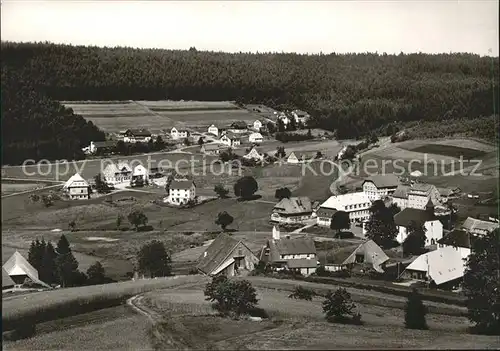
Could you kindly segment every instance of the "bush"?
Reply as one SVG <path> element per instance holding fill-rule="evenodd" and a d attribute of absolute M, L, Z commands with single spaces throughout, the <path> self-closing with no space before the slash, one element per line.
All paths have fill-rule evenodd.
<path fill-rule="evenodd" d="M 313 296 L 317 295 L 316 294 L 312 289 L 306 288 L 300 285 L 295 287 L 294 291 L 288 296 L 289 298 L 306 300 L 308 301 L 312 301 Z"/>
<path fill-rule="evenodd" d="M 289 141 L 303 141 L 315 139 L 312 135 L 308 134 L 290 133 L 283 132 L 279 132 L 275 134 L 275 139 L 284 143 L 285 143 Z"/>
<path fill-rule="evenodd" d="M 255 288 L 254 288 L 248 280 L 232 281 L 225 276 L 216 276 L 206 286 L 204 293 L 207 301 L 211 301 L 214 309 L 224 316 L 228 316 L 229 315 L 237 318 L 242 315 L 248 314 L 255 309 L 258 302 Z"/>
<path fill-rule="evenodd" d="M 415 288 L 409 296 L 405 308 L 405 327 L 409 329 L 415 329 L 424 330 L 428 329 L 425 317 L 426 313 L 426 308 L 423 303 L 421 296 Z"/>
<path fill-rule="evenodd" d="M 330 291 L 326 296 L 326 299 L 322 302 L 323 310 L 326 316 L 327 321 L 332 322 L 336 322 L 345 323 L 349 322 L 348 316 L 355 316 L 360 322 L 360 315 L 353 312 L 356 307 L 354 303 L 352 302 L 350 293 L 344 288 L 339 288 L 334 292 Z"/>

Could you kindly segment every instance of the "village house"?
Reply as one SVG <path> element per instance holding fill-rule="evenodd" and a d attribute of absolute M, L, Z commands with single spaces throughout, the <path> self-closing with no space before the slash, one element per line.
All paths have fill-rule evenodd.
<path fill-rule="evenodd" d="M 464 275 L 465 269 L 465 263 L 460 252 L 451 247 L 448 247 L 428 252 L 419 256 L 402 272 L 401 277 L 405 279 L 415 280 L 424 282 L 442 289 L 453 289 L 459 285 Z"/>
<path fill-rule="evenodd" d="M 63 185 L 63 191 L 67 193 L 67 194 L 71 200 L 78 199 L 90 199 L 91 190 L 90 186 L 86 180 L 82 178 L 80 174 L 76 173 Z"/>
<path fill-rule="evenodd" d="M 379 273 L 384 273 L 384 264 L 389 261 L 389 257 L 385 253 L 373 240 L 367 240 L 359 245 L 359 246 L 346 257 L 342 254 L 338 255 L 334 255 L 333 259 L 324 265 L 325 270 L 332 271 L 348 270 L 352 271 L 358 269 L 364 273 L 370 269 L 372 269 Z"/>
<path fill-rule="evenodd" d="M 219 142 L 227 146 L 228 147 L 233 147 L 238 146 L 241 144 L 241 140 L 240 136 L 234 134 L 234 133 L 229 132 L 224 134 L 220 137 Z"/>
<path fill-rule="evenodd" d="M 289 198 L 284 198 L 277 203 L 272 210 L 271 219 L 272 222 L 285 223 L 303 223 L 303 222 L 311 219 L 313 211 L 312 207 L 312 203 L 308 197 L 293 197 Z"/>
<path fill-rule="evenodd" d="M 351 223 L 362 222 L 369 219 L 370 214 L 369 210 L 371 206 L 371 202 L 368 197 L 364 192 L 357 192 L 355 193 L 350 193 L 332 196 L 320 205 L 318 212 L 323 214 L 322 210 L 328 210 L 343 211 L 348 212 Z M 330 227 L 331 223 L 331 217 L 329 218 L 322 215 L 317 217 L 317 223 L 319 226 Z M 328 213 L 332 211 L 324 211 Z"/>
<path fill-rule="evenodd" d="M 250 160 L 258 161 L 262 161 L 264 158 L 264 154 L 259 151 L 260 150 L 255 147 L 252 147 L 249 152 L 242 156 L 244 158 Z"/>
<path fill-rule="evenodd" d="M 219 128 L 213 124 L 208 127 L 208 133 L 212 134 L 216 136 L 220 135 L 219 134 Z"/>
<path fill-rule="evenodd" d="M 458 229 L 454 229 L 445 235 L 442 239 L 438 240 L 438 245 L 437 250 L 450 247 L 454 249 L 460 253 L 462 259 L 467 259 L 470 255 L 473 242 L 475 240 L 476 236 L 464 230 Z"/>
<path fill-rule="evenodd" d="M 152 138 L 151 132 L 145 129 L 128 129 L 124 134 L 123 141 L 126 143 L 131 143 L 142 142 L 146 143 L 149 142 Z"/>
<path fill-rule="evenodd" d="M 82 151 L 86 154 L 94 154 L 98 152 L 109 152 L 114 148 L 116 147 L 116 142 L 114 141 L 101 141 L 97 142 L 91 141 L 89 146 L 82 148 Z"/>
<path fill-rule="evenodd" d="M 363 191 L 368 197 L 372 201 L 382 199 L 389 195 L 392 195 L 395 191 L 400 183 L 399 178 L 393 174 L 378 174 L 370 177 L 364 180 L 362 185 Z"/>
<path fill-rule="evenodd" d="M 499 222 L 494 222 L 486 221 L 470 217 L 468 217 L 461 226 L 461 229 L 473 234 L 478 235 L 485 235 L 494 230 L 499 228 Z"/>
<path fill-rule="evenodd" d="M 174 127 L 173 127 L 170 132 L 170 134 L 171 138 L 175 140 L 179 139 L 183 139 L 188 138 L 190 134 L 188 130 L 182 129 L 178 129 Z"/>
<path fill-rule="evenodd" d="M 314 159 L 314 156 L 310 154 L 302 152 L 292 151 L 286 158 L 286 162 L 292 164 L 296 164 L 306 162 Z"/>
<path fill-rule="evenodd" d="M 284 238 L 280 238 L 280 232 L 278 227 L 274 226 L 273 228 L 272 239 L 268 240 L 260 255 L 260 260 L 266 263 L 268 263 L 277 270 L 287 269 L 291 271 L 299 272 L 303 275 L 307 276 L 315 272 L 318 265 L 316 248 L 314 242 L 311 238 L 296 238 L 292 239 L 288 237 Z"/>
<path fill-rule="evenodd" d="M 287 127 L 290 122 L 290 118 L 283 113 L 282 113 L 278 116 L 278 120 L 281 120 L 282 121 L 284 126 Z"/>
<path fill-rule="evenodd" d="M 301 123 L 305 125 L 309 119 L 310 117 L 310 116 L 307 112 L 299 110 L 294 110 L 293 112 L 292 110 L 292 115 L 295 119 L 297 123 Z"/>
<path fill-rule="evenodd" d="M 194 181 L 186 179 L 174 179 L 170 184 L 169 188 L 169 192 L 168 196 L 163 201 L 171 204 L 178 205 L 183 205 L 187 204 L 190 200 L 194 200 L 196 196 L 196 186 Z"/>
<path fill-rule="evenodd" d="M 434 185 L 423 183 L 415 183 L 411 185 L 407 184 L 400 184 L 396 189 L 392 195 L 393 203 L 395 203 L 399 208 L 404 209 L 408 207 L 412 208 L 421 209 L 425 209 L 426 206 L 430 198 L 435 207 L 440 203 L 440 198 L 439 193 L 437 189 Z"/>
<path fill-rule="evenodd" d="M 13 255 L 9 258 L 3 266 L 3 269 L 8 275 L 15 284 L 16 285 L 22 285 L 27 278 L 34 283 L 50 289 L 50 286 L 39 279 L 38 271 L 16 250 Z"/>
<path fill-rule="evenodd" d="M 130 181 L 132 177 L 132 170 L 128 164 L 124 162 L 121 162 L 117 164 L 111 163 L 106 166 L 103 171 L 103 177 L 106 183 L 112 185 L 124 183 Z"/>
<path fill-rule="evenodd" d="M 425 210 L 413 208 L 406 208 L 398 213 L 394 217 L 394 222 L 398 228 L 398 234 L 396 239 L 399 243 L 403 243 L 406 239 L 408 235 L 408 229 L 411 225 L 412 222 L 419 226 L 423 226 L 425 229 L 426 242 L 425 243 L 426 246 L 437 244 L 438 240 L 442 239 L 443 235 L 443 225 L 436 217 L 434 213 L 434 206 L 429 198 L 429 200 Z"/>
<path fill-rule="evenodd" d="M 241 240 L 237 240 L 224 233 L 220 233 L 217 237 L 203 253 L 199 259 L 198 265 L 196 266 L 197 270 L 206 275 L 211 276 L 223 275 L 228 276 L 244 276 L 253 270 L 259 261 L 257 257 Z"/>
<path fill-rule="evenodd" d="M 228 131 L 237 134 L 246 133 L 248 129 L 246 122 L 242 121 L 235 121 L 237 122 L 233 122 L 228 129 Z"/>
<path fill-rule="evenodd" d="M 248 137 L 249 143 L 257 143 L 259 144 L 263 142 L 263 137 L 261 133 L 257 132 L 253 133 L 251 133 Z"/>
<path fill-rule="evenodd" d="M 460 193 L 461 189 L 456 187 L 454 188 L 449 188 L 437 187 L 440 199 L 442 203 L 447 203 L 449 200 L 454 199 L 458 197 Z"/>
<path fill-rule="evenodd" d="M 208 155 L 218 155 L 222 152 L 227 150 L 229 148 L 225 145 L 223 145 L 216 143 L 212 143 L 208 144 L 205 144 L 201 146 L 201 152 Z"/>
<path fill-rule="evenodd" d="M 319 207 L 315 212 L 316 219 L 318 226 L 326 227 L 330 227 L 332 218 L 335 213 L 339 211 L 332 209 Z"/>
<path fill-rule="evenodd" d="M 253 123 L 253 129 L 257 131 L 260 131 L 261 127 L 262 129 L 263 123 L 259 120 L 255 120 Z"/>
<path fill-rule="evenodd" d="M 136 165 L 133 169 L 131 183 L 136 183 L 137 181 L 141 181 L 146 184 L 149 180 L 149 172 L 147 168 L 140 164 Z"/>

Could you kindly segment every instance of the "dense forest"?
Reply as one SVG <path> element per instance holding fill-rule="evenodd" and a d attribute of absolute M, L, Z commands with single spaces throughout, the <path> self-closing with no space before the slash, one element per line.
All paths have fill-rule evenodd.
<path fill-rule="evenodd" d="M 375 54 L 333 54 L 305 55 L 289 53 L 243 53 L 201 52 L 194 49 L 182 51 L 153 49 L 111 48 L 59 45 L 44 43 L 18 43 L 2 42 L 2 74 L 18 76 L 20 82 L 29 82 L 36 93 L 57 100 L 157 100 L 162 99 L 183 100 L 234 100 L 241 103 L 258 103 L 281 109 L 299 108 L 307 111 L 314 117 L 313 126 L 337 132 L 339 138 L 363 136 L 388 124 L 421 120 L 447 123 L 451 120 L 492 116 L 494 112 L 493 97 L 498 107 L 499 59 L 469 54 L 401 54 L 397 55 Z M 21 83 L 7 88 L 18 90 Z"/>

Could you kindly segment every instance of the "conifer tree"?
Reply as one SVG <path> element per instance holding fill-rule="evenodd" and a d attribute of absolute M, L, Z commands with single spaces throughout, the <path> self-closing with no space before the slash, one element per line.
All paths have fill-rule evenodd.
<path fill-rule="evenodd" d="M 421 296 L 415 288 L 409 296 L 405 308 L 405 327 L 409 329 L 417 329 L 424 330 L 428 329 L 425 316 L 427 312 L 427 310 L 423 303 Z"/>

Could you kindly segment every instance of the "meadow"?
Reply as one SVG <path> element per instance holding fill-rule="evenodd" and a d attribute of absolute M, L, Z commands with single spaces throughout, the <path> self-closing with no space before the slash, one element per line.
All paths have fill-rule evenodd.
<path fill-rule="evenodd" d="M 246 109 L 242 109 L 230 102 L 224 101 L 179 101 L 162 100 L 158 101 L 112 101 L 108 102 L 84 101 L 62 101 L 65 107 L 73 109 L 74 113 L 79 115 L 92 122 L 105 132 L 115 132 L 132 128 L 145 128 L 155 130 L 166 131 L 174 127 L 207 127 L 211 124 L 224 126 L 236 121 L 252 122 L 259 117 Z"/>

